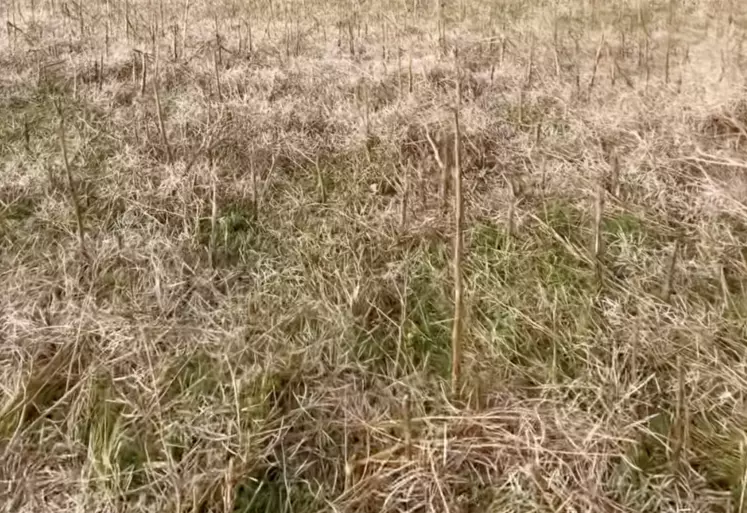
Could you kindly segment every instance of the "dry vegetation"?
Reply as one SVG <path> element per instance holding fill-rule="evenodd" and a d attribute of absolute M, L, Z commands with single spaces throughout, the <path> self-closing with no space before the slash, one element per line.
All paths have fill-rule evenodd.
<path fill-rule="evenodd" d="M 4 0 L 0 60 L 0 501 L 9 512 L 296 512 L 747 511 L 747 158 L 744 7 L 738 0 L 451 0 L 440 6 L 431 1 L 241 0 Z"/>

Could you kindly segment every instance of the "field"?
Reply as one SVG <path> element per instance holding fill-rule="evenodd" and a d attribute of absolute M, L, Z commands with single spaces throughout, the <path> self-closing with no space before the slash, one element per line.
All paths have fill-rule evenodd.
<path fill-rule="evenodd" d="M 660 512 L 747 512 L 747 95 L 745 91 L 747 6 L 735 0 L 448 0 L 349 0 L 5 0 L 0 6 L 6 31 L 0 37 L 0 500 L 7 512 Z"/>

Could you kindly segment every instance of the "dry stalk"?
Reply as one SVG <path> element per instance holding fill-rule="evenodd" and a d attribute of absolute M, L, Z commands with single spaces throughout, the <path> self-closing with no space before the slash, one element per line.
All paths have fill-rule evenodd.
<path fill-rule="evenodd" d="M 219 29 L 219 25 L 217 11 L 214 16 L 214 23 L 215 35 L 214 33 L 216 48 L 216 55 L 218 65 L 222 65 L 222 47 L 220 34 Z"/>
<path fill-rule="evenodd" d="M 644 56 L 645 64 L 645 71 L 646 91 L 649 85 L 651 72 L 650 57 L 650 38 L 647 33 L 645 40 L 645 58 Z"/>
<path fill-rule="evenodd" d="M 363 88 L 364 114 L 364 126 L 366 154 L 367 158 L 370 162 L 372 158 L 371 149 L 372 151 L 372 140 L 370 126 L 370 106 L 369 89 L 367 83 L 364 83 Z"/>
<path fill-rule="evenodd" d="M 507 234 L 509 238 L 513 238 L 515 234 L 515 211 L 517 198 L 516 191 L 514 184 L 512 180 L 506 177 L 507 184 L 509 189 L 509 203 L 507 215 Z"/>
<path fill-rule="evenodd" d="M 205 95 L 207 123 L 209 127 L 213 125 L 213 105 L 211 101 L 210 97 L 212 93 L 212 88 L 209 88 Z M 212 169 L 214 164 L 214 154 L 213 149 L 209 144 L 206 148 L 206 153 L 208 164 L 209 169 Z"/>
<path fill-rule="evenodd" d="M 177 62 L 179 57 L 178 50 L 178 25 L 175 24 L 172 28 L 172 58 L 174 62 Z"/>
<path fill-rule="evenodd" d="M 229 460 L 227 469 L 224 476 L 223 491 L 223 503 L 224 511 L 235 511 L 235 495 L 234 491 L 235 481 L 234 458 L 232 456 Z"/>
<path fill-rule="evenodd" d="M 125 0 L 124 13 L 124 18 L 125 32 L 126 40 L 129 44 L 130 40 L 130 22 L 129 11 L 130 13 L 129 4 L 129 0 Z"/>
<path fill-rule="evenodd" d="M 553 51 L 555 70 L 555 76 L 558 77 L 561 75 L 561 68 L 559 60 L 559 56 L 560 52 L 559 48 L 560 44 L 559 40 L 558 19 L 557 7 L 557 3 L 554 3 L 553 22 Z"/>
<path fill-rule="evenodd" d="M 677 355 L 677 380 L 678 382 L 675 418 L 672 428 L 672 461 L 671 461 L 673 473 L 677 473 L 679 469 L 683 451 L 687 451 L 687 440 L 689 433 L 689 417 L 687 409 L 686 384 L 686 374 L 685 369 L 681 355 Z"/>
<path fill-rule="evenodd" d="M 247 27 L 248 51 L 251 56 L 253 53 L 253 34 L 252 30 L 251 17 L 247 22 Z M 326 40 L 326 32 L 325 34 L 325 42 Z"/>
<path fill-rule="evenodd" d="M 397 52 L 397 74 L 398 96 L 401 101 L 403 94 L 402 68 L 402 49 L 398 47 Z"/>
<path fill-rule="evenodd" d="M 110 33 L 111 29 L 110 27 L 111 11 L 111 7 L 109 1 L 107 0 L 107 14 L 105 26 L 105 53 L 107 57 L 109 57 L 110 51 Z"/>
<path fill-rule="evenodd" d="M 71 165 L 69 161 L 67 149 L 64 116 L 61 105 L 57 104 L 57 108 L 60 119 L 59 128 L 59 136 L 61 149 L 62 153 L 69 193 L 74 207 L 74 214 L 76 218 L 78 240 L 80 247 L 80 251 L 83 256 L 87 255 L 85 244 L 85 240 L 83 216 L 79 198 L 72 174 Z"/>
<path fill-rule="evenodd" d="M 250 154 L 249 161 L 250 170 L 252 187 L 251 192 L 251 197 L 253 212 L 253 216 L 255 223 L 259 217 L 258 190 L 257 189 L 257 175 L 255 163 L 253 154 Z"/>
<path fill-rule="evenodd" d="M 509 201 L 509 207 L 507 215 L 507 234 L 509 238 L 514 238 L 516 230 L 515 225 L 516 227 L 515 218 L 516 199 L 512 192 Z"/>
<path fill-rule="evenodd" d="M 615 59 L 615 65 L 616 73 L 620 75 L 623 79 L 627 87 L 631 89 L 635 89 L 635 85 L 634 85 L 633 81 L 621 67 L 619 63 Z"/>
<path fill-rule="evenodd" d="M 687 402 L 687 383 L 686 379 L 687 375 L 687 370 L 681 357 L 678 364 L 678 400 L 680 412 L 681 426 L 681 434 L 682 450 L 686 451 L 689 444 L 689 427 L 690 423 L 689 408 Z"/>
<path fill-rule="evenodd" d="M 186 55 L 186 47 L 187 35 L 189 20 L 189 12 L 191 4 L 191 0 L 186 0 L 184 9 L 182 25 L 181 45 L 182 49 L 182 55 Z"/>
<path fill-rule="evenodd" d="M 665 84 L 669 84 L 670 78 L 670 63 L 673 44 L 673 33 L 674 14 L 675 0 L 669 0 L 668 5 L 667 41 L 665 57 Z"/>
<path fill-rule="evenodd" d="M 544 155 L 540 155 L 540 190 L 541 202 L 544 208 L 546 208 L 547 180 L 547 160 Z M 544 217 L 547 218 L 547 216 Z"/>
<path fill-rule="evenodd" d="M 7 35 L 12 49 L 15 50 L 15 45 L 17 44 L 16 15 L 16 10 L 17 12 L 15 1 L 17 0 L 10 0 L 6 14 L 6 23 Z M 11 28 L 13 28 L 12 33 L 13 35 L 11 40 Z"/>
<path fill-rule="evenodd" d="M 409 173 L 410 175 L 410 167 L 409 162 L 401 166 L 403 170 L 403 175 L 402 196 L 401 200 L 400 223 L 400 227 L 403 231 L 407 228 L 409 202 L 410 186 Z"/>
<path fill-rule="evenodd" d="M 271 161 L 270 166 L 263 181 L 263 185 L 258 200 L 258 205 L 261 206 L 264 202 L 264 196 L 269 188 L 271 184 L 271 178 L 272 178 L 276 168 L 277 156 L 274 152 L 271 157 Z"/>
<path fill-rule="evenodd" d="M 324 174 L 322 168 L 319 164 L 319 158 L 320 157 L 316 156 L 314 162 L 316 172 L 321 204 L 325 204 L 327 201 L 327 194 L 326 187 L 324 179 Z"/>
<path fill-rule="evenodd" d="M 141 60 L 141 84 L 140 95 L 143 96 L 146 90 L 147 76 L 147 61 L 145 52 L 140 52 Z"/>
<path fill-rule="evenodd" d="M 243 29 L 243 20 L 239 19 L 238 23 L 236 24 L 237 42 L 238 54 L 241 55 L 244 53 L 244 41 L 242 29 Z"/>
<path fill-rule="evenodd" d="M 168 136 L 166 131 L 164 117 L 161 104 L 159 90 L 158 69 L 157 56 L 156 59 L 156 64 L 154 73 L 153 86 L 157 117 L 160 135 L 167 154 L 167 160 L 169 164 L 173 163 L 173 153 L 168 140 Z"/>
<path fill-rule="evenodd" d="M 363 81 L 361 89 L 364 110 L 363 114 L 364 128 L 366 140 L 368 140 L 370 136 L 370 116 L 369 93 L 369 89 L 367 83 Z"/>
<path fill-rule="evenodd" d="M 343 28 L 343 23 L 342 21 L 338 21 L 335 25 L 336 25 L 338 33 L 336 44 L 338 48 L 342 48 Z"/>
<path fill-rule="evenodd" d="M 72 64 L 73 68 L 73 91 L 72 95 L 74 100 L 78 100 L 78 72 L 77 65 L 73 60 Z"/>
<path fill-rule="evenodd" d="M 214 54 L 214 72 L 216 84 L 216 89 L 218 103 L 222 101 L 222 93 L 220 75 L 220 44 L 218 40 L 218 46 Z"/>
<path fill-rule="evenodd" d="M 398 336 L 396 353 L 394 361 L 395 366 L 399 367 L 400 363 L 400 359 L 404 352 L 404 348 L 407 341 L 408 333 L 408 302 L 409 280 L 409 268 L 407 260 L 405 260 L 405 265 L 402 274 L 402 287 L 399 292 L 400 306 L 400 320 L 398 328 Z M 404 360 L 404 365 L 407 365 L 407 359 Z"/>
<path fill-rule="evenodd" d="M 408 91 L 411 96 L 413 93 L 413 71 L 412 52 L 412 48 L 411 48 L 409 53 L 408 66 Z"/>
<path fill-rule="evenodd" d="M 16 31 L 12 29 L 14 26 L 11 21 L 6 19 L 6 35 L 8 40 L 8 44 L 11 52 L 15 52 L 15 47 L 17 43 Z"/>
<path fill-rule="evenodd" d="M 215 268 L 216 245 L 217 235 L 217 215 L 218 211 L 217 204 L 217 179 L 214 165 L 211 169 L 211 209 L 210 228 L 209 251 L 209 255 L 208 255 L 210 267 Z"/>
<path fill-rule="evenodd" d="M 413 457 L 412 436 L 411 407 L 411 398 L 409 394 L 405 394 L 403 401 L 403 428 L 407 461 L 412 461 Z"/>
<path fill-rule="evenodd" d="M 80 1 L 77 4 L 78 10 L 79 32 L 80 37 L 83 38 L 85 35 L 85 23 L 83 9 L 83 3 L 84 2 Z"/>
<path fill-rule="evenodd" d="M 438 20 L 437 24 L 438 36 L 438 43 L 441 50 L 442 55 L 445 55 L 446 51 L 445 30 L 445 26 L 443 10 L 443 4 L 441 0 L 436 0 L 437 8 L 437 16 Z"/>
<path fill-rule="evenodd" d="M 285 30 L 284 38 L 285 50 L 285 54 L 287 60 L 290 56 L 291 33 L 290 22 L 287 15 L 287 11 L 286 10 L 285 26 L 284 24 Z"/>
<path fill-rule="evenodd" d="M 674 277 L 679 250 L 681 242 L 679 236 L 675 241 L 674 247 L 668 264 L 667 271 L 661 293 L 662 301 L 669 302 L 673 288 Z"/>
<path fill-rule="evenodd" d="M 617 63 L 616 58 L 611 50 L 609 45 L 605 45 L 605 51 L 607 60 L 609 67 L 610 84 L 613 88 L 616 83 Z"/>
<path fill-rule="evenodd" d="M 132 60 L 131 79 L 133 85 L 137 85 L 137 68 L 138 56 L 137 52 L 133 50 Z"/>
<path fill-rule="evenodd" d="M 574 71 L 574 82 L 575 94 L 576 98 L 580 98 L 581 94 L 581 53 L 579 40 L 575 38 L 574 43 L 575 60 Z"/>
<path fill-rule="evenodd" d="M 718 268 L 720 285 L 722 293 L 723 304 L 727 308 L 731 307 L 732 301 L 731 295 L 728 283 L 726 278 L 725 267 L 723 264 L 719 264 Z"/>
<path fill-rule="evenodd" d="M 98 70 L 98 89 L 100 92 L 103 88 L 104 76 L 104 56 L 105 55 L 101 54 L 99 59 Z"/>
<path fill-rule="evenodd" d="M 642 4 L 644 0 L 637 0 L 637 10 L 638 31 L 638 35 L 637 62 L 637 66 L 640 71 L 643 64 L 643 54 L 645 45 L 644 40 L 647 36 L 645 28 L 645 23 L 644 19 L 643 6 Z"/>
<path fill-rule="evenodd" d="M 353 480 L 354 464 L 346 459 L 346 462 L 344 470 L 344 476 L 345 474 L 344 483 L 344 491 L 347 492 L 353 485 Z"/>
<path fill-rule="evenodd" d="M 551 511 L 559 511 L 563 508 L 558 503 L 545 477 L 540 470 L 537 465 L 532 465 L 528 472 L 540 493 L 540 496 L 546 508 Z"/>
<path fill-rule="evenodd" d="M 636 319 L 634 322 L 631 346 L 630 365 L 630 382 L 634 387 L 638 382 L 638 361 L 640 349 L 640 321 Z"/>
<path fill-rule="evenodd" d="M 427 185 L 427 182 L 425 177 L 424 168 L 422 161 L 419 161 L 417 165 L 418 181 L 418 186 L 420 194 L 420 202 L 424 210 L 428 209 L 427 193 L 426 189 Z"/>
<path fill-rule="evenodd" d="M 720 71 L 719 75 L 718 82 L 721 83 L 725 77 L 727 64 L 727 58 L 728 54 L 724 49 L 720 49 Z"/>
<path fill-rule="evenodd" d="M 596 26 L 597 24 L 597 0 L 590 0 L 591 8 L 590 15 L 590 19 L 592 26 Z"/>
<path fill-rule="evenodd" d="M 294 56 L 297 57 L 301 54 L 301 31 L 299 25 L 299 21 L 300 20 L 296 19 L 296 23 L 294 37 L 294 43 L 295 41 L 294 50 Z"/>
<path fill-rule="evenodd" d="M 605 189 L 602 181 L 600 180 L 597 186 L 595 198 L 594 225 L 593 256 L 596 261 L 603 257 L 604 249 L 602 233 L 602 227 L 605 193 Z"/>
<path fill-rule="evenodd" d="M 689 57 L 690 49 L 689 45 L 685 45 L 683 58 L 680 62 L 679 70 L 679 74 L 677 82 L 677 90 L 678 94 L 681 93 L 683 80 L 685 73 L 685 69 L 689 61 Z"/>
<path fill-rule="evenodd" d="M 619 199 L 621 195 L 620 168 L 619 157 L 617 151 L 613 150 L 611 157 L 611 162 L 610 185 L 609 192 L 615 197 Z"/>
<path fill-rule="evenodd" d="M 597 49 L 594 62 L 592 69 L 592 73 L 589 84 L 588 89 L 590 95 L 595 84 L 598 67 L 602 56 L 602 52 L 605 45 L 605 39 L 603 34 Z"/>
<path fill-rule="evenodd" d="M 386 22 L 382 16 L 381 22 L 382 40 L 382 60 L 384 68 L 384 72 L 386 73 L 386 64 L 388 57 L 388 42 L 387 40 L 388 36 L 387 31 Z"/>
<path fill-rule="evenodd" d="M 31 133 L 30 124 L 28 120 L 28 116 L 24 114 L 23 128 L 24 144 L 24 148 L 27 154 L 31 152 Z"/>
<path fill-rule="evenodd" d="M 427 127 L 425 127 L 425 133 L 432 150 L 434 158 L 441 172 L 439 184 L 439 190 L 441 202 L 441 208 L 444 213 L 447 209 L 448 205 L 448 188 L 449 180 L 447 163 L 441 158 L 441 151 L 438 145 L 434 141 L 429 132 Z M 446 139 L 445 137 L 438 141 L 445 144 Z"/>
<path fill-rule="evenodd" d="M 529 89 L 532 85 L 534 64 L 535 54 L 535 37 L 533 32 L 531 36 L 529 58 L 527 66 L 525 73 L 525 88 Z"/>
<path fill-rule="evenodd" d="M 343 446 L 342 454 L 345 462 L 344 473 L 344 491 L 347 492 L 354 486 L 354 474 L 356 463 L 353 458 L 354 454 L 351 454 L 349 447 L 349 424 L 348 411 L 346 408 L 343 412 Z M 348 395 L 345 391 L 343 394 L 343 400 L 346 404 L 348 400 Z"/>
<path fill-rule="evenodd" d="M 349 20 L 347 25 L 348 29 L 349 52 L 351 56 L 355 56 L 355 52 L 354 29 L 352 20 Z"/>
<path fill-rule="evenodd" d="M 453 259 L 454 270 L 454 318 L 452 330 L 452 357 L 451 392 L 455 396 L 459 393 L 461 380 L 463 304 L 462 262 L 463 242 L 462 226 L 463 222 L 463 208 L 461 162 L 460 102 L 461 88 L 461 78 L 459 74 L 458 55 L 455 51 L 456 77 L 457 86 L 456 97 L 456 102 L 454 114 L 454 189 L 454 219 L 455 223 L 454 232 L 454 255 Z"/>
<path fill-rule="evenodd" d="M 600 180 L 597 186 L 595 197 L 594 222 L 593 231 L 593 244 L 592 253 L 597 279 L 601 285 L 603 277 L 602 261 L 604 257 L 603 222 L 603 218 L 605 194 L 604 180 Z"/>

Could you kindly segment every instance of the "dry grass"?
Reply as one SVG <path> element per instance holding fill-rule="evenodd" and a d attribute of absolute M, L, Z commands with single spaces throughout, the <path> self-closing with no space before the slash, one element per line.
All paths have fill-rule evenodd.
<path fill-rule="evenodd" d="M 747 101 L 744 90 L 744 9 L 739 2 L 502 1 L 402 2 L 131 0 L 81 3 L 13 0 L 1 6 L 6 30 L 0 40 L 0 320 L 0 502 L 9 512 L 546 511 L 747 511 L 747 328 L 747 162 Z M 458 395 L 451 391 L 454 214 L 463 219 L 461 363 Z M 448 191 L 457 147 L 464 212 L 455 212 Z M 458 94 L 460 133 L 455 147 L 453 106 Z"/>

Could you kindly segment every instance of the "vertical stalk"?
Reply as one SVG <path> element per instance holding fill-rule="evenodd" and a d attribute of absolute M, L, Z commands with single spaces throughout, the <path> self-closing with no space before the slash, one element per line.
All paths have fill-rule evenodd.
<path fill-rule="evenodd" d="M 457 395 L 460 389 L 461 379 L 463 304 L 463 286 L 461 273 L 463 245 L 462 227 L 463 219 L 463 199 L 462 194 L 460 113 L 461 79 L 459 75 L 458 54 L 455 51 L 456 85 L 456 104 L 454 114 L 454 130 L 455 134 L 454 147 L 454 185 L 455 217 L 453 269 L 454 275 L 454 319 L 452 329 L 452 359 L 451 390 L 453 395 Z"/>
<path fill-rule="evenodd" d="M 76 219 L 78 240 L 80 249 L 82 255 L 86 256 L 83 216 L 81 207 L 77 191 L 72 175 L 71 165 L 69 161 L 67 149 L 64 116 L 61 105 L 57 106 L 60 118 L 59 129 L 59 137 L 68 187 L 69 192 L 74 209 Z"/>
<path fill-rule="evenodd" d="M 171 147 L 168 140 L 162 108 L 159 91 L 158 66 L 158 56 L 156 52 L 155 62 L 156 60 L 153 81 L 154 97 L 156 105 L 158 124 L 162 142 L 166 150 L 168 162 L 169 164 L 173 163 L 173 155 Z"/>

